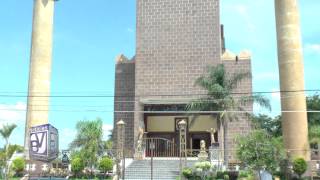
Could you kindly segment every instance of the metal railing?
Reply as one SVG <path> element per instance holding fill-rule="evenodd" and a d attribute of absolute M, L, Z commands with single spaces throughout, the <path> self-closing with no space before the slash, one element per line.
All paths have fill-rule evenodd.
<path fill-rule="evenodd" d="M 171 141 L 167 139 L 163 138 L 146 138 L 144 139 L 145 147 L 145 153 L 146 157 L 179 157 L 179 150 L 177 146 L 174 141 Z"/>

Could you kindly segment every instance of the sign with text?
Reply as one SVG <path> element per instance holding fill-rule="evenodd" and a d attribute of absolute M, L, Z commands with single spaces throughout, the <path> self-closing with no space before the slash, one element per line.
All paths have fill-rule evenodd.
<path fill-rule="evenodd" d="M 33 160 L 46 161 L 51 161 L 57 158 L 58 157 L 59 149 L 59 140 L 58 131 L 56 128 L 49 124 L 44 124 L 46 125 L 34 126 L 36 127 L 31 127 L 30 132 L 30 148 L 29 146 L 30 152 L 30 156 Z"/>

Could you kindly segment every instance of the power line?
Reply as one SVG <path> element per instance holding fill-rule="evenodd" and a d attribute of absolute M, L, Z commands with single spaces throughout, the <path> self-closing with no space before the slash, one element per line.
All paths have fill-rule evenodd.
<path fill-rule="evenodd" d="M 166 114 L 170 113 L 181 114 L 205 114 L 224 113 L 235 113 L 242 114 L 251 113 L 255 113 L 256 111 L 248 110 L 250 111 L 234 111 L 230 110 L 222 111 L 133 111 L 135 110 L 130 111 L 126 111 L 108 110 L 98 110 L 94 109 L 74 110 L 43 110 L 39 109 L 41 110 L 29 110 L 30 111 L 49 112 L 47 111 L 54 112 L 100 112 L 119 113 L 137 113 L 156 114 Z M 300 111 L 296 110 L 292 111 L 284 111 L 280 110 L 278 111 L 274 111 L 272 112 L 285 113 L 300 113 L 304 112 L 311 113 L 320 113 L 320 110 L 314 110 Z M 0 111 L 14 111 L 25 112 L 28 110 L 17 109 L 0 109 Z M 261 112 L 262 111 L 257 111 L 259 112 Z"/>
<path fill-rule="evenodd" d="M 131 98 L 136 97 L 134 98 L 143 97 L 163 97 L 163 96 L 167 97 L 171 97 L 178 96 L 176 97 L 187 96 L 206 96 L 209 94 L 203 94 L 197 93 L 199 94 L 159 94 L 135 95 L 20 95 L 4 94 L 0 94 L 0 97 L 37 97 L 42 98 L 40 97 L 60 98 L 109 98 L 126 97 Z M 246 95 L 265 94 L 284 93 L 288 93 L 307 92 L 320 92 L 320 89 L 309 89 L 305 90 L 300 90 L 276 91 L 267 91 L 247 92 L 232 92 L 228 94 L 235 95 Z"/>
<path fill-rule="evenodd" d="M 176 98 L 178 99 L 170 99 L 168 100 L 173 101 L 174 100 L 176 104 L 177 103 L 181 102 L 181 104 L 185 104 L 186 102 L 186 101 L 199 100 L 196 98 L 192 99 L 188 98 Z M 115 100 L 114 103 L 130 103 L 141 102 L 138 100 L 123 100 L 121 101 Z M 73 101 L 67 100 L 69 101 L 63 100 L 64 101 L 68 103 L 77 103 L 81 102 L 90 103 L 100 103 L 95 100 L 89 101 Z M 301 94 L 288 95 L 284 95 L 280 96 L 280 99 L 285 99 L 298 96 L 299 95 L 304 95 L 304 93 L 299 93 Z M 225 99 L 211 99 L 209 98 L 206 100 L 202 98 L 200 101 L 203 102 L 212 102 L 221 101 Z M 54 104 L 51 102 L 55 102 L 56 98 L 55 100 L 50 100 L 49 106 L 54 106 L 68 107 L 68 105 L 52 105 Z M 48 102 L 48 100 L 35 99 L 33 102 Z M 47 106 L 46 104 L 40 105 L 42 104 L 29 104 L 29 106 Z M 238 99 L 240 99 L 244 97 L 242 96 L 233 96 L 233 98 Z M 114 106 L 114 104 L 109 104 L 107 105 L 102 105 L 98 107 L 110 106 Z M 10 104 L 4 103 L 0 103 L 6 105 L 12 105 Z M 69 105 L 70 106 L 75 106 L 73 105 Z M 101 101 L 104 102 L 106 101 Z M 60 102 L 63 103 L 65 102 Z"/>

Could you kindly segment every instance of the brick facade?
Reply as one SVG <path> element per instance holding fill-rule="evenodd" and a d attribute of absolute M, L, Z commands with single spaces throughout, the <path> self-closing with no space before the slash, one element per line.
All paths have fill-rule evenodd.
<path fill-rule="evenodd" d="M 207 66 L 221 63 L 225 64 L 227 71 L 231 73 L 243 71 L 251 71 L 251 60 L 221 60 L 222 52 L 220 23 L 219 0 L 137 0 L 137 14 L 136 55 L 134 61 L 118 61 L 116 66 L 115 109 L 115 122 L 122 118 L 127 124 L 127 147 L 133 148 L 138 134 L 138 128 L 143 126 L 143 103 L 146 99 L 151 100 L 167 100 L 185 97 L 194 98 L 206 93 L 204 90 L 194 85 L 195 80 L 205 72 Z M 228 139 L 229 147 L 233 147 L 233 136 L 239 133 L 247 133 L 250 127 L 248 122 L 244 116 L 240 121 L 229 124 Z M 251 92 L 252 89 L 251 78 L 241 83 L 237 91 L 241 91 Z M 119 100 L 128 100 L 133 101 L 124 105 Z M 118 111 L 135 111 L 135 113 L 119 113 Z M 124 94 L 127 97 L 117 97 Z M 251 105 L 248 109 L 252 109 Z"/>

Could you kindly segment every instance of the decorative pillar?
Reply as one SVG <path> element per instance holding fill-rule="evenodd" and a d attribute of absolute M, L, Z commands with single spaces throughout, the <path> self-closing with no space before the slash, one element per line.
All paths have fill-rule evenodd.
<path fill-rule="evenodd" d="M 186 148 L 186 128 L 187 124 L 185 120 L 181 120 L 178 124 L 179 130 L 179 148 L 180 154 L 179 152 L 180 160 L 180 173 L 182 179 L 182 171 L 184 166 L 185 168 L 186 164 L 187 157 Z"/>
<path fill-rule="evenodd" d="M 117 178 L 119 179 L 123 178 L 124 174 L 124 167 L 125 169 L 124 163 L 124 159 L 125 157 L 124 152 L 125 134 L 125 124 L 123 120 L 119 120 L 121 121 L 118 121 L 116 125 L 117 125 L 117 151 L 116 149 L 117 157 L 116 162 L 117 170 L 116 175 L 117 173 Z M 122 166 L 121 164 L 122 161 Z"/>
<path fill-rule="evenodd" d="M 306 108 L 306 99 L 304 91 L 304 76 L 303 57 L 301 41 L 301 37 L 299 17 L 298 4 L 298 0 L 275 0 L 275 7 L 277 30 L 278 58 L 280 81 L 281 96 L 282 118 L 282 127 L 285 147 L 293 158 L 298 156 L 308 160 L 310 159 L 308 136 L 308 128 Z"/>
<path fill-rule="evenodd" d="M 51 69 L 52 55 L 52 39 L 53 29 L 54 7 L 54 0 L 34 0 L 33 19 L 32 39 L 30 60 L 29 81 L 28 97 L 27 110 L 25 132 L 25 142 L 26 158 L 29 159 L 29 131 L 30 127 L 46 124 L 48 123 L 49 98 L 50 92 Z"/>

